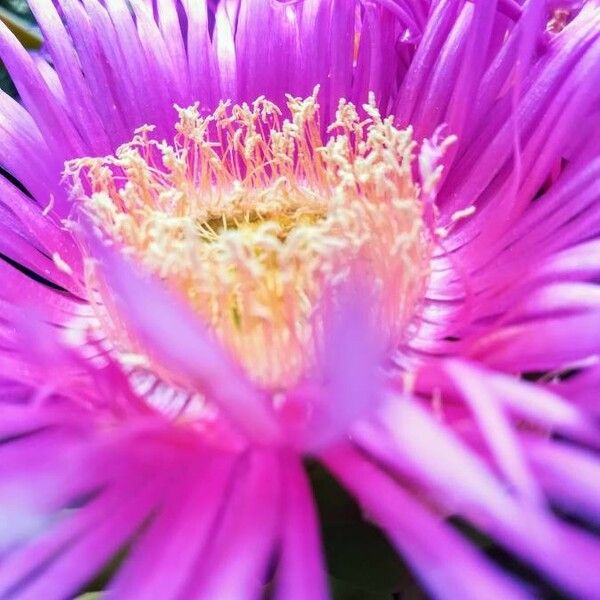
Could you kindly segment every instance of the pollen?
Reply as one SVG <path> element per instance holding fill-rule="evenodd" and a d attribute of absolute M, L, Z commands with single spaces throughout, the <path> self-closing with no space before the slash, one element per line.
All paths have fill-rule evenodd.
<path fill-rule="evenodd" d="M 153 140 L 153 126 L 138 128 L 132 141 L 120 147 L 112 157 L 78 159 L 67 164 L 66 172 L 76 200 L 107 239 L 184 297 L 222 343 L 237 357 L 253 380 L 276 391 L 294 383 L 314 369 L 323 325 L 323 304 L 357 269 L 373 297 L 373 321 L 387 344 L 401 343 L 423 296 L 432 245 L 431 235 L 424 222 L 420 188 L 413 178 L 414 142 L 411 129 L 396 129 L 393 117 L 382 117 L 372 96 L 361 108 L 341 99 L 333 124 L 321 124 L 317 87 L 309 98 L 287 97 L 287 106 L 281 108 L 262 97 L 250 104 L 220 103 L 212 114 L 203 115 L 197 104 L 187 108 L 176 107 L 179 117 L 172 142 Z"/>

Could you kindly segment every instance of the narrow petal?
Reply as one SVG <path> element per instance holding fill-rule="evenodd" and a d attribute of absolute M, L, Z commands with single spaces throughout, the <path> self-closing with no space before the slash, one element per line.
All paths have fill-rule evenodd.
<path fill-rule="evenodd" d="M 252 453 L 233 486 L 228 505 L 216 531 L 214 539 L 206 555 L 206 560 L 193 587 L 198 590 L 194 595 L 200 600 L 211 600 L 215 598 L 226 600 L 258 599 L 278 533 L 280 516 L 278 508 L 281 497 L 281 473 L 275 455 L 257 450 Z"/>
<path fill-rule="evenodd" d="M 301 464 L 296 457 L 288 456 L 283 461 L 283 485 L 284 493 L 283 504 L 285 508 L 282 529 L 281 556 L 278 568 L 276 598 L 283 600 L 327 600 L 328 595 L 324 561 L 320 538 L 318 519 L 309 482 Z"/>
<path fill-rule="evenodd" d="M 32 0 L 29 4 L 44 35 L 45 44 L 51 56 L 59 78 L 64 87 L 65 95 L 69 103 L 71 115 L 79 130 L 84 136 L 91 154 L 107 154 L 110 150 L 110 144 L 100 117 L 92 100 L 91 94 L 79 66 L 76 53 L 73 47 L 72 42 L 65 28 L 53 3 L 49 0 Z"/>
<path fill-rule="evenodd" d="M 489 334 L 477 341 L 470 353 L 472 357 L 498 369 L 513 371 L 557 370 L 565 368 L 600 352 L 600 341 L 596 333 L 600 330 L 600 314 L 594 313 L 587 315 L 566 316 L 561 318 L 548 318 L 502 328 Z"/>
<path fill-rule="evenodd" d="M 226 498 L 226 486 L 232 473 L 232 457 L 211 453 L 187 464 L 184 460 L 180 461 L 178 474 L 159 512 L 135 545 L 123 566 L 109 586 L 109 596 L 116 598 L 126 598 L 134 596 L 142 600 L 152 600 L 158 597 L 165 600 L 180 598 L 199 561 L 202 561 L 202 553 L 209 541 L 209 536 L 215 525 L 215 519 Z"/>
<path fill-rule="evenodd" d="M 545 442 L 537 441 L 527 447 L 527 453 L 539 478 L 547 493 L 555 503 L 568 512 L 578 514 L 593 522 L 600 523 L 600 465 L 595 455 L 563 443 L 552 441 Z"/>
<path fill-rule="evenodd" d="M 0 22 L 0 55 L 15 82 L 24 103 L 46 140 L 52 140 L 52 149 L 62 158 L 86 155 L 86 146 L 65 112 L 49 89 L 39 73 L 34 61 L 4 24 Z"/>
<path fill-rule="evenodd" d="M 488 389 L 483 381 L 467 366 L 458 362 L 451 362 L 446 368 L 454 379 L 456 386 L 463 391 L 465 400 L 475 415 L 486 443 L 488 444 L 497 463 L 509 482 L 513 484 L 523 498 L 535 505 L 543 505 L 543 496 L 524 459 L 523 452 L 516 434 L 499 404 L 494 396 Z"/>
<path fill-rule="evenodd" d="M 368 411 L 373 411 L 379 399 L 379 385 L 377 369 L 381 359 L 381 349 L 368 320 L 369 310 L 366 291 L 362 285 L 353 282 L 337 293 L 335 306 L 329 306 L 325 313 L 323 329 L 324 346 L 320 364 L 320 377 L 324 383 L 324 389 L 310 401 L 311 411 L 310 421 L 306 427 L 307 433 L 305 443 L 305 448 L 312 451 L 326 446 L 345 434 L 353 423 Z"/>
<path fill-rule="evenodd" d="M 438 516 L 431 514 L 383 473 L 356 452 L 348 448 L 339 448 L 325 455 L 325 463 L 342 482 L 358 499 L 363 509 L 386 533 L 394 545 L 414 568 L 424 585 L 435 598 L 446 598 L 449 592 L 457 597 L 477 599 L 484 598 L 527 598 L 528 594 L 508 577 L 503 575 L 464 541 L 461 537 L 440 521 Z"/>
<path fill-rule="evenodd" d="M 38 598 L 42 596 L 58 598 L 71 596 L 114 555 L 142 523 L 160 497 L 160 486 L 155 482 L 148 484 L 134 479 L 127 485 L 116 488 L 101 496 L 89 506 L 79 511 L 77 515 L 58 524 L 53 530 L 6 558 L 0 567 L 0 590 L 4 596 L 18 591 L 20 597 L 30 599 Z"/>
<path fill-rule="evenodd" d="M 219 87 L 218 74 L 214 54 L 209 35 L 208 15 L 206 3 L 192 0 L 185 0 L 184 5 L 188 21 L 187 38 L 187 53 L 190 84 L 193 97 L 192 101 L 200 101 L 203 107 L 213 106 L 219 99 Z"/>
<path fill-rule="evenodd" d="M 461 444 L 451 433 L 411 402 L 391 403 L 386 407 L 384 427 L 395 441 L 386 443 L 384 435 L 380 432 L 361 441 L 386 464 L 420 482 L 432 496 L 445 504 L 449 502 L 455 513 L 463 516 L 535 567 L 558 585 L 578 597 L 592 597 L 600 584 L 600 575 L 594 565 L 600 558 L 600 550 L 592 536 L 563 523 L 549 511 L 518 502 L 492 474 L 474 452 Z M 565 547 L 572 547 L 578 559 L 568 564 L 560 560 Z"/>
<path fill-rule="evenodd" d="M 184 303 L 170 294 L 158 284 L 138 274 L 125 261 L 96 242 L 96 255 L 102 259 L 102 271 L 117 305 L 131 334 L 139 341 L 146 352 L 178 377 L 183 377 L 193 388 L 201 391 L 224 410 L 243 431 L 262 440 L 273 439 L 278 435 L 275 423 L 261 394 L 253 387 L 227 352 L 211 339 L 204 326 Z M 143 308 L 139 304 L 140 298 L 144 299 Z"/>

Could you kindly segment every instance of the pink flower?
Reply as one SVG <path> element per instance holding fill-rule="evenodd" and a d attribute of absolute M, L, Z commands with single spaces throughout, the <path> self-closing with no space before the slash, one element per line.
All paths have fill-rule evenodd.
<path fill-rule="evenodd" d="M 30 57 L 3 25 L 0 29 L 0 54 L 18 88 L 22 103 L 0 97 L 0 239 L 0 598 L 71 598 L 121 550 L 129 550 L 108 588 L 114 598 L 258 598 L 273 563 L 277 598 L 324 598 L 328 595 L 317 516 L 303 458 L 318 459 L 358 501 L 366 518 L 380 527 L 434 598 L 527 598 L 531 590 L 492 562 L 446 521 L 454 515 L 488 535 L 554 585 L 575 597 L 598 598 L 600 545 L 593 535 L 555 515 L 554 508 L 596 523 L 600 513 L 598 403 L 600 336 L 600 206 L 599 201 L 600 9 L 595 1 L 564 7 L 539 1 L 373 0 L 368 2 L 248 0 L 196 2 L 124 0 L 30 0 L 53 63 Z"/>

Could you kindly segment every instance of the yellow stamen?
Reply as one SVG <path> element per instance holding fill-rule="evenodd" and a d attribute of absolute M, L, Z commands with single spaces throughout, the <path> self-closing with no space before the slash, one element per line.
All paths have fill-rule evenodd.
<path fill-rule="evenodd" d="M 306 99 L 288 97 L 289 118 L 275 105 L 262 97 L 250 105 L 222 102 L 211 116 L 201 117 L 197 106 L 180 109 L 173 145 L 151 139 L 152 126 L 138 128 L 133 140 L 118 149 L 115 156 L 79 159 L 66 165 L 75 194 L 104 233 L 156 275 L 183 294 L 221 340 L 233 351 L 254 379 L 267 386 L 280 389 L 295 382 L 313 367 L 320 328 L 319 309 L 325 295 L 335 290 L 359 263 L 378 306 L 374 320 L 383 337 L 391 343 L 400 341 L 423 295 L 432 243 L 423 221 L 420 191 L 411 174 L 414 145 L 411 129 L 398 130 L 391 117 L 382 118 L 372 96 L 361 117 L 354 105 L 342 100 L 324 141 L 316 92 Z"/>

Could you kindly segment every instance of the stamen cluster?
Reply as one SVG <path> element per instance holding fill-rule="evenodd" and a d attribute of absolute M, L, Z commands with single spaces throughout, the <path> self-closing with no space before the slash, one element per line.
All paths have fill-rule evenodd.
<path fill-rule="evenodd" d="M 253 379 L 274 389 L 290 385 L 313 367 L 322 327 L 322 300 L 335 296 L 336 290 L 353 272 L 366 281 L 376 306 L 375 325 L 389 343 L 399 342 L 423 294 L 431 248 L 418 186 L 411 175 L 414 144 L 411 130 L 396 129 L 392 117 L 382 118 L 372 98 L 360 111 L 346 100 L 340 100 L 335 121 L 324 130 L 319 119 L 318 89 L 307 99 L 288 96 L 286 118 L 278 106 L 261 97 L 250 105 L 221 102 L 212 114 L 202 115 L 198 105 L 178 110 L 179 119 L 172 145 L 152 139 L 153 126 L 140 127 L 132 141 L 120 147 L 114 156 L 80 159 L 68 163 L 66 172 L 78 201 L 108 238 L 182 295 L 243 364 Z"/>

